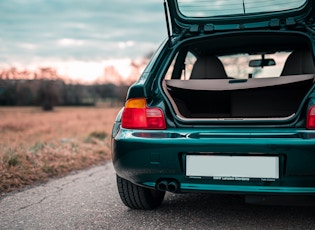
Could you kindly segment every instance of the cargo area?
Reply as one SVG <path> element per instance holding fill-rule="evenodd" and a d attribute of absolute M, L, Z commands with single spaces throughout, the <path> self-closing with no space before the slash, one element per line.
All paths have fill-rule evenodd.
<path fill-rule="evenodd" d="M 305 74 L 301 75 L 295 75 L 270 78 L 252 79 L 205 79 L 183 80 L 165 80 L 165 89 L 175 111 L 180 117 L 189 118 L 229 118 L 233 119 L 242 118 L 288 118 L 296 113 L 302 101 L 312 86 L 315 78 L 315 74 Z"/>

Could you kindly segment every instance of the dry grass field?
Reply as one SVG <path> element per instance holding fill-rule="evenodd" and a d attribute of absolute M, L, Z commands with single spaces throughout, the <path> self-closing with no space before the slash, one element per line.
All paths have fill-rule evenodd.
<path fill-rule="evenodd" d="M 120 108 L 100 107 L 57 107 L 51 112 L 43 112 L 41 108 L 31 107 L 0 107 L 0 195 L 7 192 L 29 185 L 39 182 L 43 182 L 54 176 L 62 176 L 74 170 L 83 169 L 93 165 L 100 164 L 110 159 L 110 134 L 114 119 Z"/>

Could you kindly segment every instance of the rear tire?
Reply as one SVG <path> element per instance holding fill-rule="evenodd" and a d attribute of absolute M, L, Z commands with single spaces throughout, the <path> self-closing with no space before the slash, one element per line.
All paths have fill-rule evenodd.
<path fill-rule="evenodd" d="M 165 194 L 165 192 L 163 192 L 155 190 L 142 187 L 134 184 L 129 181 L 122 178 L 117 175 L 117 185 L 119 194 L 122 201 L 126 206 L 132 209 L 140 209 L 147 210 L 156 208 L 162 204 Z"/>

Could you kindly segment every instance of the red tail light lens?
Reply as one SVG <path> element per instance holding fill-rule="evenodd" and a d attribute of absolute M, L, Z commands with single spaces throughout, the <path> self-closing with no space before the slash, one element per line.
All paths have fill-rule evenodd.
<path fill-rule="evenodd" d="M 163 111 L 159 108 L 148 108 L 146 103 L 146 99 L 144 98 L 141 98 L 137 99 L 131 99 L 126 102 L 124 110 L 122 116 L 122 128 L 137 129 L 166 129 L 165 119 Z"/>
<path fill-rule="evenodd" d="M 315 129 L 315 106 L 311 106 L 308 111 L 307 119 L 306 128 L 309 129 Z"/>

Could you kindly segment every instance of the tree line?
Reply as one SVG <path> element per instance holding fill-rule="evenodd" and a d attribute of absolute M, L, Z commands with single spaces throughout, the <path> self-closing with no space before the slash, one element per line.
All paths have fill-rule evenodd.
<path fill-rule="evenodd" d="M 112 104 L 123 103 L 128 89 L 129 85 L 122 85 L 124 84 L 117 85 L 110 83 L 87 85 L 76 83 L 66 83 L 61 79 L 34 79 L 30 80 L 26 79 L 0 79 L 0 105 L 5 106 L 42 106 L 44 110 L 52 110 L 54 106 L 94 106 L 97 102 L 104 101 L 108 101 Z"/>

